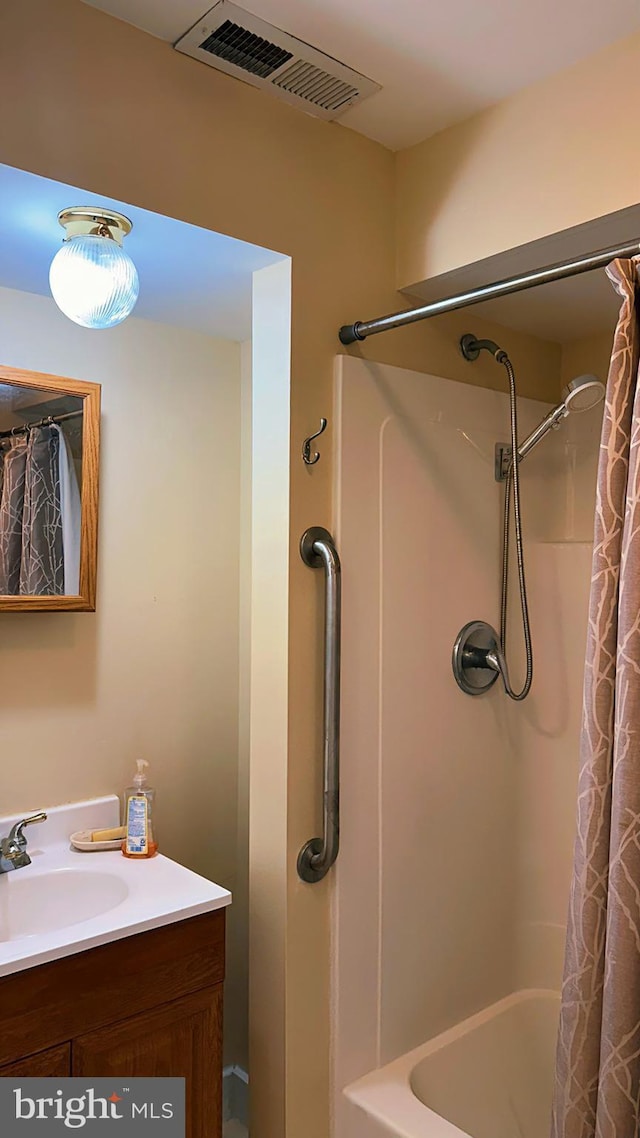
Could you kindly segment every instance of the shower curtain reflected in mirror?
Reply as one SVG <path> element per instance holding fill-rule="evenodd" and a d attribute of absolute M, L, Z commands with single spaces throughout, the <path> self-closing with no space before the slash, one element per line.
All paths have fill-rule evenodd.
<path fill-rule="evenodd" d="M 635 261 L 618 260 L 607 271 L 622 301 L 609 372 L 599 465 L 585 677 L 577 833 L 569 913 L 551 1138 L 634 1138 L 639 1134 L 640 1100 L 640 386 L 639 379 L 640 331 L 636 298 L 638 267 Z"/>
<path fill-rule="evenodd" d="M 77 594 L 79 590 L 80 499 L 76 476 L 63 433 L 55 424 L 31 428 L 28 432 L 0 440 L 0 595 L 48 595 Z"/>

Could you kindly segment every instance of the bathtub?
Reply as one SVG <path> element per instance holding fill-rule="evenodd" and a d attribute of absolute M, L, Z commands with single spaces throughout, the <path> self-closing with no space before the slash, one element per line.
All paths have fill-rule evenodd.
<path fill-rule="evenodd" d="M 353 1138 L 386 1138 L 387 1134 L 410 1138 L 548 1138 L 560 995 L 545 989 L 530 989 L 516 992 L 462 1022 L 413 1051 L 345 1087 Z"/>

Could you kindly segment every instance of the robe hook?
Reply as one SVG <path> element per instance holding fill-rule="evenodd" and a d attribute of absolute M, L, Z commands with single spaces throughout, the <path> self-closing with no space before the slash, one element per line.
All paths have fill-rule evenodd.
<path fill-rule="evenodd" d="M 317 463 L 320 458 L 320 453 L 316 451 L 311 457 L 311 443 L 323 433 L 327 426 L 327 419 L 321 417 L 320 424 L 320 429 L 315 433 L 305 439 L 302 449 L 302 456 L 303 460 L 306 465 L 313 465 Z"/>

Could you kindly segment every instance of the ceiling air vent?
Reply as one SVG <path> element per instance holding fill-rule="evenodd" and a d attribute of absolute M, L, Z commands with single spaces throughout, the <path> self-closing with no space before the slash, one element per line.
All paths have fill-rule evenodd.
<path fill-rule="evenodd" d="M 323 53 L 225 0 L 220 0 L 195 26 L 175 43 L 177 50 L 264 90 L 270 90 L 272 94 L 321 118 L 334 119 L 349 108 L 380 89 L 379 85 Z"/>

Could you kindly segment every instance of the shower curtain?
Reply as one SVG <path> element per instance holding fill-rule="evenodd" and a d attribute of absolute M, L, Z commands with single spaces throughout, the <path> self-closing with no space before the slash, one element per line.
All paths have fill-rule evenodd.
<path fill-rule="evenodd" d="M 55 426 L 52 428 L 58 432 L 59 444 L 60 506 L 62 524 L 62 534 L 64 569 L 64 593 L 70 595 L 78 595 L 80 591 L 81 516 L 81 498 L 72 451 L 61 427 Z"/>
<path fill-rule="evenodd" d="M 31 428 L 27 436 L 19 435 L 0 441 L 0 595 L 49 595 L 65 593 L 59 457 L 60 439 L 57 426 Z"/>
<path fill-rule="evenodd" d="M 618 260 L 606 271 L 622 299 L 609 373 L 599 464 L 585 678 L 576 847 L 570 900 L 551 1138 L 636 1138 L 640 1131 L 640 492 L 640 331 L 636 297 L 639 269 L 634 261 Z"/>

